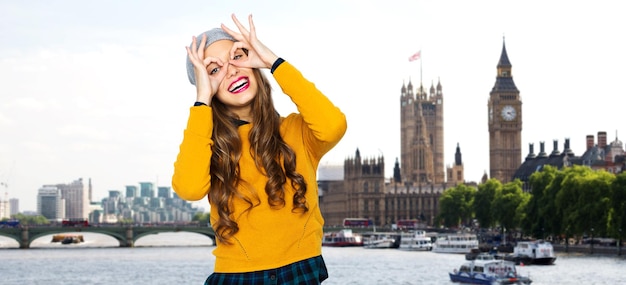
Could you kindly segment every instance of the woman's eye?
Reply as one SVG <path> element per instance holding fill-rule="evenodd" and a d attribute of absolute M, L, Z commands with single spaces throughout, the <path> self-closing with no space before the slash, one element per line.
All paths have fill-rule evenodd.
<path fill-rule="evenodd" d="M 219 72 L 219 67 L 215 67 L 215 68 L 209 70 L 209 75 L 211 75 L 215 74 Z"/>
<path fill-rule="evenodd" d="M 233 59 L 236 60 L 240 59 L 243 55 L 239 54 L 236 54 Z"/>

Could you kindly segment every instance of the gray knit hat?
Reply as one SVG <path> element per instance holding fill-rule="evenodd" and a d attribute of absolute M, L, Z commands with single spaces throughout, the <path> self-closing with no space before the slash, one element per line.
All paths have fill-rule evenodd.
<path fill-rule="evenodd" d="M 237 41 L 233 37 L 220 28 L 214 28 L 203 33 L 197 36 L 197 46 L 198 48 L 202 39 L 202 35 L 206 35 L 207 39 L 204 48 L 205 49 L 211 44 L 219 40 L 224 40 Z M 195 86 L 195 74 L 193 65 L 188 56 L 187 55 L 186 61 L 186 65 L 188 77 L 191 84 Z M 190 46 L 191 48 L 191 43 Z"/>

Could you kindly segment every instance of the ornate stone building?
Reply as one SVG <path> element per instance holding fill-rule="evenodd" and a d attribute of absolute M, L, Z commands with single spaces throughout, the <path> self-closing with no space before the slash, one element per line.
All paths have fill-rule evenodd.
<path fill-rule="evenodd" d="M 606 131 L 599 131 L 597 134 L 597 141 L 592 134 L 586 136 L 586 148 L 584 152 L 581 156 L 576 156 L 570 146 L 570 139 L 566 137 L 562 152 L 558 150 L 558 140 L 553 140 L 553 150 L 548 154 L 545 148 L 545 142 L 540 142 L 540 148 L 537 154 L 534 150 L 534 144 L 529 143 L 529 152 L 524 161 L 517 170 L 513 178 L 522 180 L 523 191 L 530 192 L 531 188 L 528 182 L 532 174 L 543 169 L 547 165 L 560 169 L 576 165 L 580 165 L 589 167 L 595 170 L 603 170 L 617 174 L 626 170 L 626 154 L 623 143 L 618 139 L 617 134 L 614 141 L 608 143 Z"/>
<path fill-rule="evenodd" d="M 448 181 L 446 181 L 446 169 L 444 169 L 443 102 L 443 94 L 441 84 L 431 86 L 428 93 L 421 85 L 414 94 L 412 82 L 401 88 L 400 104 L 401 120 L 401 160 L 396 159 L 392 178 L 386 178 L 384 157 L 363 158 L 357 148 L 354 156 L 344 160 L 343 175 L 339 175 L 340 169 L 336 166 L 332 167 L 320 166 L 318 185 L 321 193 L 320 206 L 327 226 L 340 226 L 345 218 L 363 218 L 370 219 L 378 226 L 389 226 L 403 219 L 419 219 L 423 225 L 432 225 L 438 212 L 439 197 L 444 190 L 464 182 L 463 166 L 460 149 L 457 144 L 454 165 L 447 167 Z"/>
<path fill-rule="evenodd" d="M 513 80 L 512 73 L 512 66 L 509 60 L 504 42 L 503 43 L 502 51 L 497 67 L 497 75 L 495 84 L 490 93 L 488 104 L 489 155 L 490 157 L 490 177 L 495 178 L 504 183 L 512 181 L 514 174 L 522 162 L 521 149 L 522 113 L 522 103 L 519 94 L 520 93 Z"/>
<path fill-rule="evenodd" d="M 404 181 L 420 184 L 427 183 L 441 183 L 445 181 L 443 147 L 444 143 L 443 128 L 443 97 L 442 88 L 439 81 L 436 89 L 431 86 L 429 95 L 421 85 L 415 95 L 410 81 L 407 87 L 402 86 L 401 93 L 401 154 L 402 176 Z"/>

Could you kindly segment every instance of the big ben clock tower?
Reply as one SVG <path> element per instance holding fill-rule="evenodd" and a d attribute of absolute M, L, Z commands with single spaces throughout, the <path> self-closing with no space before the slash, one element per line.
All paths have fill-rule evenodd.
<path fill-rule="evenodd" d="M 495 178 L 504 183 L 510 182 L 515 172 L 521 164 L 522 103 L 519 95 L 519 91 L 516 86 L 513 80 L 511 71 L 512 67 L 508 57 L 504 41 L 501 54 L 497 67 L 497 75 L 495 84 L 490 93 L 488 104 L 488 115 L 490 170 L 490 178 Z"/>

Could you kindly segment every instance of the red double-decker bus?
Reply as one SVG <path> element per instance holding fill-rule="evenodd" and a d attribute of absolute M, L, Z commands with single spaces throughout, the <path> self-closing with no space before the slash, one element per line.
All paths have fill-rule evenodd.
<path fill-rule="evenodd" d="M 419 226 L 419 220 L 415 219 L 400 219 L 402 220 L 398 220 L 396 224 L 398 229 L 405 230 L 413 230 L 418 228 Z"/>
<path fill-rule="evenodd" d="M 67 219 L 62 221 L 62 226 L 65 227 L 88 227 L 89 225 L 89 224 L 88 220 L 84 219 Z"/>
<path fill-rule="evenodd" d="M 374 225 L 373 221 L 371 219 L 361 218 L 345 218 L 343 221 L 343 226 L 346 227 L 370 227 Z"/>

